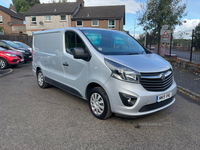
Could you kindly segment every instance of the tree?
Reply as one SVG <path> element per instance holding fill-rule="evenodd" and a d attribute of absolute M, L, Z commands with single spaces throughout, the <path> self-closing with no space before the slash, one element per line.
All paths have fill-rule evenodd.
<path fill-rule="evenodd" d="M 52 3 L 66 3 L 68 1 L 66 0 L 50 0 L 47 2 Z"/>
<path fill-rule="evenodd" d="M 49 0 L 49 3 L 56 3 L 56 0 Z"/>
<path fill-rule="evenodd" d="M 194 46 L 195 44 L 196 49 L 200 49 L 200 23 L 195 27 L 194 36 Z"/>
<path fill-rule="evenodd" d="M 159 27 L 159 23 L 160 21 L 160 26 L 165 25 L 163 24 L 169 25 L 169 29 L 174 30 L 176 25 L 181 25 L 182 23 L 182 17 L 187 15 L 187 12 L 185 12 L 186 7 L 186 3 L 183 3 L 182 0 L 149 0 L 148 7 L 147 27 L 147 30 L 151 30 L 152 33 L 155 34 L 158 32 Z M 136 12 L 138 13 L 138 17 L 139 25 L 145 25 L 143 28 L 145 31 L 146 23 L 146 9 L 142 4 L 141 7 L 140 11 Z M 160 18 L 161 16 L 161 20 Z"/>
<path fill-rule="evenodd" d="M 26 11 L 36 4 L 40 4 L 40 0 L 12 0 L 13 5 L 16 7 L 17 12 L 25 12 Z"/>
<path fill-rule="evenodd" d="M 40 4 L 40 0 L 25 0 L 27 1 L 29 6 L 31 7 L 35 5 L 36 4 Z"/>
<path fill-rule="evenodd" d="M 0 32 L 5 28 L 1 26 L 0 26 Z"/>
<path fill-rule="evenodd" d="M 138 39 L 136 40 L 139 42 L 143 45 L 144 45 L 144 36 L 145 38 L 144 34 L 140 34 Z"/>

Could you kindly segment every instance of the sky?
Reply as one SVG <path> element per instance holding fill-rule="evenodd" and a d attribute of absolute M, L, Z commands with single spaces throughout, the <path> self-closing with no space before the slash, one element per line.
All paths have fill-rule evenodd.
<path fill-rule="evenodd" d="M 137 25 L 138 23 L 137 19 L 138 15 L 136 12 L 140 9 L 140 5 L 144 3 L 146 3 L 147 0 L 84 0 L 85 2 L 85 7 L 90 6 L 99 6 L 118 5 L 125 5 L 126 11 L 126 22 L 124 28 L 124 30 L 128 30 L 130 33 L 130 34 L 134 35 L 134 24 L 135 26 L 135 37 L 137 38 L 139 35 L 144 33 L 142 26 Z M 174 36 L 175 38 L 179 38 L 181 33 L 183 33 L 185 38 L 191 38 L 192 29 L 193 29 L 197 26 L 200 21 L 200 0 L 182 0 L 187 3 L 186 13 L 187 12 L 188 12 L 187 16 L 184 17 L 183 20 L 186 20 L 186 23 L 182 23 L 184 24 L 180 26 L 177 25 L 175 30 L 174 31 Z M 0 0 L 0 5 L 1 5 L 8 8 L 9 6 L 12 2 L 12 0 Z M 47 3 L 51 0 L 40 0 L 41 3 Z M 67 0 L 72 2 L 76 0 L 74 0 Z"/>

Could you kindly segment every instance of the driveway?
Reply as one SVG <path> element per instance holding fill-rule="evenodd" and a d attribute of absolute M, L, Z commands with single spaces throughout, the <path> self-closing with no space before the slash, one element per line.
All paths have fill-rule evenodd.
<path fill-rule="evenodd" d="M 37 84 L 35 76 L 33 76 L 30 63 L 13 68 L 13 73 L 6 76 L 0 77 L 0 150 L 9 149 L 31 150 L 38 149 L 42 150 L 91 149 L 91 150 L 98 149 L 139 149 L 143 150 L 146 149 L 187 149 L 192 150 L 199 149 L 200 145 L 200 102 L 191 100 L 190 98 L 178 93 L 176 97 L 176 102 L 171 106 L 161 111 L 144 117 L 132 119 L 117 117 L 115 116 L 109 119 L 103 121 L 97 119 L 90 113 L 87 101 L 82 100 L 55 87 L 53 87 L 46 89 L 40 89 Z"/>

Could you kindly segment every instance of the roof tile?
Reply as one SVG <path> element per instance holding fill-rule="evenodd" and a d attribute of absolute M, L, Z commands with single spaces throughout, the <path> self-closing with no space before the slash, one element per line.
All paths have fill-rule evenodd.
<path fill-rule="evenodd" d="M 23 20 L 26 18 L 20 13 L 15 12 L 7 8 L 0 5 L 0 10 L 1 10 L 12 17 L 17 18 Z"/>
<path fill-rule="evenodd" d="M 37 16 L 48 15 L 52 15 L 67 14 L 65 15 L 69 14 L 73 14 L 73 13 L 76 9 L 77 8 L 79 3 L 77 2 L 68 2 L 66 3 L 58 3 L 42 4 L 36 4 L 24 13 L 26 17 L 27 16 L 31 16 L 33 15 Z"/>
<path fill-rule="evenodd" d="M 115 6 L 107 6 L 91 7 L 82 7 L 76 15 L 72 18 L 73 20 L 82 19 L 109 19 L 111 18 L 116 19 L 120 19 L 125 17 L 125 5 L 119 5 Z"/>

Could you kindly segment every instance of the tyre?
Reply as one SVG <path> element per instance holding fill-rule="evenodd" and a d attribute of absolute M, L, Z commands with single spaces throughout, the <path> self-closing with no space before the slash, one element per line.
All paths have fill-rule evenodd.
<path fill-rule="evenodd" d="M 44 88 L 43 89 L 48 87 L 49 85 L 50 84 L 46 83 L 42 72 L 40 69 L 37 74 L 37 81 L 40 88 Z"/>
<path fill-rule="evenodd" d="M 0 58 L 0 61 L 1 69 L 6 69 L 8 66 L 8 64 L 6 60 L 2 58 Z"/>
<path fill-rule="evenodd" d="M 109 100 L 107 95 L 105 91 L 100 87 L 96 87 L 92 89 L 89 95 L 89 107 L 93 115 L 99 119 L 106 119 L 112 116 L 112 112 L 111 112 Z"/>

